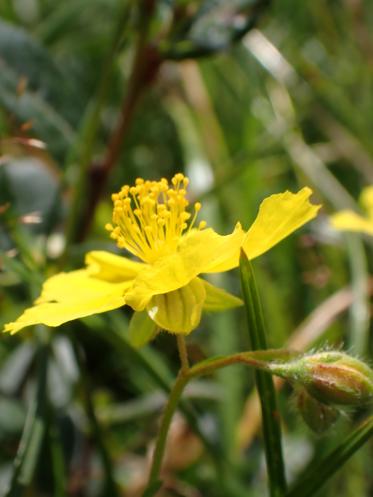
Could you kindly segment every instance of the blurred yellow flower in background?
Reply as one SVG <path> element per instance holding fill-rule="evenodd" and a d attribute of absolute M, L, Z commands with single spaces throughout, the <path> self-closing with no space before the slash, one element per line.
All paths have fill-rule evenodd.
<path fill-rule="evenodd" d="M 364 217 L 351 210 L 343 210 L 331 216 L 330 220 L 333 227 L 339 230 L 347 231 L 362 232 L 373 236 L 373 186 L 368 186 L 362 190 L 359 200 L 359 202 L 366 214 Z"/>
<path fill-rule="evenodd" d="M 41 295 L 16 321 L 6 325 L 5 331 L 14 333 L 27 326 L 41 323 L 50 326 L 57 326 L 72 320 L 129 305 L 140 315 L 152 320 L 158 327 L 173 333 L 187 334 L 197 327 L 200 321 L 202 310 L 218 311 L 242 305 L 240 299 L 200 278 L 200 273 L 213 273 L 227 271 L 239 265 L 240 248 L 244 249 L 249 259 L 253 259 L 267 251 L 295 230 L 316 216 L 319 206 L 311 204 L 308 200 L 312 192 L 307 186 L 295 194 L 288 192 L 272 195 L 262 202 L 257 216 L 249 231 L 244 231 L 238 222 L 231 234 L 224 236 L 218 234 L 202 220 L 197 226 L 196 219 L 202 204 L 195 202 L 192 214 L 188 210 L 189 203 L 186 196 L 189 179 L 180 173 L 174 176 L 170 183 L 165 179 L 158 181 L 148 181 L 138 178 L 134 186 L 123 186 L 119 193 L 112 195 L 114 205 L 112 223 L 105 226 L 120 249 L 125 249 L 141 261 L 134 260 L 104 251 L 89 252 L 86 256 L 86 268 L 53 276 L 44 283 Z"/>

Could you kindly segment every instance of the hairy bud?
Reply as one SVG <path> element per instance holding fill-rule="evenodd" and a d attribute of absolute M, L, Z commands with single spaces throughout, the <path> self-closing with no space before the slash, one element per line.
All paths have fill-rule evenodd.
<path fill-rule="evenodd" d="M 341 405 L 359 405 L 368 403 L 373 400 L 373 370 L 363 362 L 342 352 L 336 351 L 325 351 L 309 355 L 306 355 L 287 363 L 273 363 L 268 367 L 272 373 L 282 377 L 296 384 L 301 385 L 314 397 L 322 403 Z"/>
<path fill-rule="evenodd" d="M 305 422 L 311 430 L 318 434 L 324 433 L 327 430 L 336 422 L 340 414 L 338 410 L 333 406 L 328 405 L 319 401 L 308 393 L 303 387 L 296 393 L 296 405 Z"/>

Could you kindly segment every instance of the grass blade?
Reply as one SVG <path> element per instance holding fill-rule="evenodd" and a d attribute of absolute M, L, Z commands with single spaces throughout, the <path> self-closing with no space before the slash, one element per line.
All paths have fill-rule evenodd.
<path fill-rule="evenodd" d="M 264 372 L 255 372 L 257 389 L 259 394 L 261 404 L 263 432 L 268 473 L 270 493 L 271 497 L 279 497 L 284 495 L 286 490 L 286 484 L 284 463 L 282 454 L 281 433 L 277 407 L 276 394 L 271 376 Z M 248 326 L 252 348 L 254 350 L 265 350 L 267 347 L 267 343 L 261 304 L 251 264 L 244 252 L 242 250 L 240 261 L 240 269 L 242 289 L 248 322 Z"/>

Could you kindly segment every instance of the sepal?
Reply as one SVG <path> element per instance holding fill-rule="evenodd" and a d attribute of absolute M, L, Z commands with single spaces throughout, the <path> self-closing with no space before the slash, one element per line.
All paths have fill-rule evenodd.
<path fill-rule="evenodd" d="M 147 311 L 140 311 L 138 312 L 134 312 L 130 321 L 128 331 L 128 338 L 131 345 L 135 348 L 139 348 L 144 346 L 156 336 L 159 330 L 158 326 L 156 324 L 148 315 Z"/>

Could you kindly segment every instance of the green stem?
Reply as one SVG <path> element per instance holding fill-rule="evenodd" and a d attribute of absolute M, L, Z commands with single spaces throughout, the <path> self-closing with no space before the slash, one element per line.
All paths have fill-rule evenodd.
<path fill-rule="evenodd" d="M 185 341 L 185 337 L 182 335 L 178 334 L 177 337 L 177 343 L 179 354 L 181 365 L 181 371 L 182 373 L 186 373 L 189 369 L 189 363 L 187 350 Z"/>
<path fill-rule="evenodd" d="M 180 372 L 170 393 L 163 415 L 154 452 L 147 489 L 151 488 L 159 483 L 159 478 L 166 442 L 167 436 L 172 418 L 178 404 L 180 398 L 189 378 Z M 147 491 L 145 491 L 144 496 L 147 495 Z"/>
<path fill-rule="evenodd" d="M 325 484 L 328 479 L 332 477 L 353 454 L 373 435 L 373 416 L 371 416 L 351 433 L 347 438 L 330 452 L 325 458 L 320 461 L 297 483 L 286 493 L 286 497 L 311 497 Z"/>
<path fill-rule="evenodd" d="M 173 415 L 176 409 L 185 386 L 189 380 L 188 374 L 189 368 L 189 363 L 185 339 L 183 335 L 178 334 L 176 338 L 177 340 L 177 345 L 181 364 L 178 376 L 170 392 L 168 400 L 163 415 L 153 456 L 148 485 L 143 497 L 150 495 L 154 492 L 153 488 L 158 490 L 159 484 L 159 476 L 162 464 L 166 443 L 168 433 Z"/>
<path fill-rule="evenodd" d="M 216 370 L 234 364 L 241 363 L 255 368 L 259 370 L 266 371 L 272 373 L 268 363 L 275 360 L 285 361 L 299 355 L 298 353 L 290 351 L 286 349 L 269 349 L 264 351 L 260 350 L 238 353 L 227 356 L 216 357 L 200 362 L 195 365 L 188 370 L 187 375 L 188 379 L 213 373 Z"/>
<path fill-rule="evenodd" d="M 262 414 L 262 422 L 266 457 L 269 481 L 269 488 L 271 497 L 279 497 L 285 495 L 286 487 L 285 470 L 282 452 L 281 433 L 276 396 L 272 378 L 267 372 L 257 371 L 255 375 L 258 392 L 260 399 Z M 267 345 L 263 314 L 260 300 L 252 268 L 246 255 L 242 250 L 240 261 L 240 269 L 242 289 L 245 304 L 251 342 L 253 350 L 266 349 Z"/>
<path fill-rule="evenodd" d="M 151 360 L 150 351 L 145 349 L 136 350 L 130 346 L 128 342 L 124 336 L 118 332 L 110 332 L 104 328 L 101 330 L 95 330 L 100 333 L 100 337 L 112 345 L 119 352 L 129 358 L 133 365 L 145 371 L 156 385 L 164 391 L 166 395 L 169 395 L 171 388 L 171 379 L 161 373 L 154 362 Z M 188 423 L 194 432 L 200 439 L 211 456 L 216 467 L 220 469 L 221 460 L 217 448 L 200 428 L 197 417 L 190 403 L 182 400 L 181 399 L 180 408 Z M 110 329 L 121 329 L 123 325 L 122 321 L 118 319 L 118 314 L 113 313 L 111 317 L 111 324 Z"/>
<path fill-rule="evenodd" d="M 181 359 L 183 365 L 169 396 L 163 416 L 158 436 L 154 453 L 147 488 L 143 497 L 151 495 L 152 488 L 155 492 L 159 487 L 159 476 L 166 444 L 167 436 L 172 418 L 186 384 L 195 377 L 203 375 L 210 374 L 218 369 L 234 364 L 241 363 L 269 372 L 268 362 L 276 359 L 280 359 L 284 360 L 294 356 L 294 353 L 287 350 L 276 350 L 253 351 L 234 354 L 227 356 L 212 358 L 201 362 L 185 370 L 185 358 Z M 184 340 L 178 340 L 179 350 L 181 358 L 186 352 Z"/>

